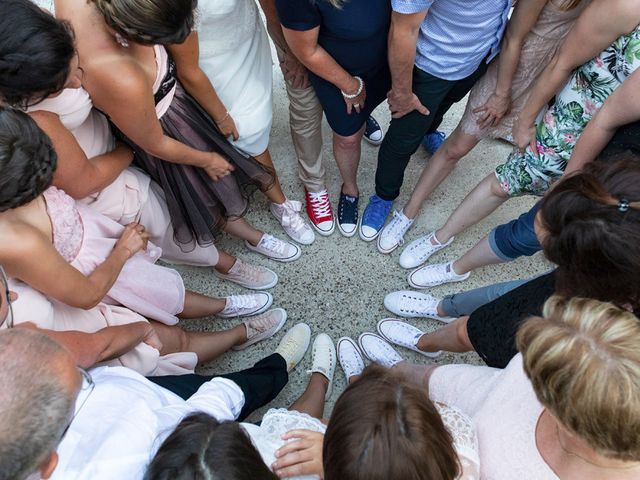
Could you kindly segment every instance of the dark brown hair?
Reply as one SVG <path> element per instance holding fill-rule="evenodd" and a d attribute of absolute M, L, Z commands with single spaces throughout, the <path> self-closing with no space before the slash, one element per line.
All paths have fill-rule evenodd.
<path fill-rule="evenodd" d="M 204 413 L 196 413 L 185 418 L 163 443 L 149 466 L 144 480 L 198 480 L 202 479 L 219 480 L 278 480 L 277 476 L 264 464 L 260 455 L 238 422 L 220 423 L 214 418 Z"/>
<path fill-rule="evenodd" d="M 612 302 L 620 306 L 631 305 L 636 311 L 640 305 L 640 158 L 628 154 L 609 165 L 592 162 L 581 172 L 565 178 L 547 194 L 542 203 L 539 219 L 545 232 L 541 241 L 546 258 L 558 265 L 556 273 L 556 290 L 558 294 L 569 297 L 578 296 Z"/>
<path fill-rule="evenodd" d="M 361 378 L 348 387 L 335 404 L 324 439 L 323 460 L 326 480 L 454 480 L 460 471 L 458 458 L 453 446 L 453 441 L 433 403 L 429 400 L 426 391 L 393 372 L 378 366 L 369 366 L 364 372 Z"/>

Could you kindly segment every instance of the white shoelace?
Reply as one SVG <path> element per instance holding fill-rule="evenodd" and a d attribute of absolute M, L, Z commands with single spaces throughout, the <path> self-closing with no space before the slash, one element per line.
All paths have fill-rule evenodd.
<path fill-rule="evenodd" d="M 394 242 L 399 245 L 403 245 L 404 241 L 404 235 L 413 222 L 405 216 L 401 214 L 397 211 L 394 211 L 392 219 L 388 226 L 389 228 L 387 232 L 388 235 L 393 238 Z"/>
<path fill-rule="evenodd" d="M 234 311 L 236 312 L 242 309 L 253 308 L 257 305 L 256 295 L 232 295 L 227 298 L 227 303 L 224 310 L 229 311 Z"/>
<path fill-rule="evenodd" d="M 287 244 L 284 242 L 270 235 L 265 234 L 262 239 L 259 245 L 266 250 L 277 255 L 284 255 Z"/>
<path fill-rule="evenodd" d="M 254 337 L 267 331 L 273 327 L 274 321 L 269 317 L 261 316 L 254 319 L 247 321 L 247 327 L 248 339 Z"/>
<path fill-rule="evenodd" d="M 263 271 L 260 267 L 242 262 L 241 261 L 240 266 L 237 272 L 237 275 L 246 279 L 251 282 L 259 282 L 262 278 Z"/>
<path fill-rule="evenodd" d="M 331 215 L 331 205 L 329 201 L 328 191 L 324 190 L 319 192 L 309 192 L 310 201 L 313 212 L 316 217 L 327 217 Z"/>
<path fill-rule="evenodd" d="M 422 314 L 425 313 L 437 313 L 436 309 L 438 301 L 437 299 L 425 299 L 406 296 L 403 296 L 400 305 L 400 310 L 405 312 L 417 314 L 418 313 Z"/>

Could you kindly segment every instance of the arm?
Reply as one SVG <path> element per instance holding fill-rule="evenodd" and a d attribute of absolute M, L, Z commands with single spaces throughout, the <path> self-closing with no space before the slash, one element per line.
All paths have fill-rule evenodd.
<path fill-rule="evenodd" d="M 148 343 L 159 350 L 162 346 L 154 341 L 155 333 L 153 328 L 148 322 L 140 321 L 129 324 L 106 327 L 93 333 L 89 333 L 78 331 L 57 331 L 45 329 L 41 329 L 29 322 L 18 325 L 17 328 L 26 328 L 37 330 L 51 338 L 69 350 L 78 365 L 84 368 L 89 368 L 99 363 L 117 358 L 133 349 L 142 342 Z"/>
<path fill-rule="evenodd" d="M 533 0 L 517 4 L 510 20 L 502 42 L 500 55 L 498 59 L 498 71 L 497 82 L 495 91 L 482 107 L 475 109 L 474 113 L 483 113 L 478 119 L 478 123 L 481 128 L 485 128 L 496 125 L 509 111 L 511 103 L 511 91 L 513 78 L 519 64 L 522 47 L 527 36 L 536 24 L 541 13 L 549 0 Z"/>
<path fill-rule="evenodd" d="M 535 120 L 538 114 L 564 84 L 573 70 L 599 54 L 619 37 L 635 28 L 640 20 L 640 1 L 610 0 L 595 0 L 580 16 L 564 41 L 562 45 L 547 67 L 537 79 L 530 96 L 514 127 L 513 134 L 515 143 L 521 148 L 530 145 L 533 151 L 537 151 L 535 143 Z"/>
<path fill-rule="evenodd" d="M 640 120 L 640 71 L 636 71 L 622 83 L 606 101 L 587 126 L 575 145 L 572 155 L 565 171 L 564 175 L 580 170 L 588 163 L 594 160 L 606 146 L 619 128 L 624 125 Z"/>
<path fill-rule="evenodd" d="M 11 242 L 11 248 L 3 250 L 1 260 L 9 275 L 23 281 L 35 289 L 50 297 L 75 308 L 89 309 L 95 307 L 105 296 L 117 279 L 126 261 L 139 251 L 146 248 L 148 235 L 139 224 L 130 224 L 125 229 L 110 255 L 87 277 L 68 263 L 56 250 L 49 239 L 32 229 L 16 230 L 16 236 L 20 241 Z"/>
<path fill-rule="evenodd" d="M 228 137 L 232 135 L 234 140 L 238 140 L 239 136 L 236 126 L 227 109 L 217 94 L 210 80 L 199 65 L 199 41 L 197 32 L 192 32 L 182 44 L 172 44 L 168 48 L 176 63 L 179 80 L 190 95 L 206 110 L 216 123 L 223 134 Z"/>
<path fill-rule="evenodd" d="M 205 169 L 212 179 L 217 180 L 232 171 L 233 167 L 221 156 L 214 152 L 202 152 L 165 135 L 156 114 L 152 90 L 141 68 L 128 61 L 118 60 L 87 67 L 85 87 L 91 96 L 95 106 L 105 112 L 119 129 L 137 145 L 148 153 L 169 162 L 196 166 Z"/>
<path fill-rule="evenodd" d="M 84 152 L 71 132 L 63 125 L 58 116 L 50 112 L 37 111 L 30 114 L 37 124 L 50 138 L 58 157 L 58 164 L 54 175 L 53 184 L 64 191 L 75 199 L 80 199 L 99 191 L 111 184 L 123 170 L 127 168 L 133 159 L 133 152 L 127 147 L 119 143 L 113 151 L 88 159 Z"/>
<path fill-rule="evenodd" d="M 412 90 L 412 79 L 417 41 L 421 25 L 427 14 L 427 10 L 421 12 L 410 14 L 404 14 L 396 12 L 392 13 L 388 44 L 388 56 L 392 79 L 392 88 L 388 95 L 389 105 L 393 118 L 399 118 L 417 109 L 422 115 L 428 115 L 429 111 L 422 104 Z"/>

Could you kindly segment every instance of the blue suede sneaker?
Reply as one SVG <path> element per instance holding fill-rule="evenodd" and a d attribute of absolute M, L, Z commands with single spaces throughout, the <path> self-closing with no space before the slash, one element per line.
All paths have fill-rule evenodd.
<path fill-rule="evenodd" d="M 359 198 L 348 195 L 341 192 L 337 212 L 338 227 L 342 235 L 346 237 L 352 237 L 356 232 L 358 221 L 358 202 Z"/>
<path fill-rule="evenodd" d="M 360 238 L 368 242 L 373 240 L 378 236 L 384 225 L 389 212 L 394 201 L 388 201 L 383 199 L 376 195 L 372 195 L 367 206 L 364 211 L 359 230 Z"/>
<path fill-rule="evenodd" d="M 364 139 L 369 143 L 375 146 L 381 145 L 384 136 L 382 129 L 377 121 L 374 117 L 370 115 L 366 121 L 366 126 L 364 134 Z"/>
<path fill-rule="evenodd" d="M 444 142 L 446 138 L 446 134 L 441 131 L 436 131 L 432 133 L 427 133 L 422 140 L 422 144 L 425 149 L 429 154 L 433 155 Z"/>

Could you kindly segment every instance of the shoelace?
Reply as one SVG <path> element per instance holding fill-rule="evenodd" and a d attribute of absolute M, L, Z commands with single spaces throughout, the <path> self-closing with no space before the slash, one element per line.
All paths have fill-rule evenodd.
<path fill-rule="evenodd" d="M 433 309 L 434 305 L 432 304 L 435 302 L 424 299 L 406 296 L 402 298 L 402 304 L 400 308 L 403 312 L 404 311 L 411 313 L 422 313 L 429 309 Z"/>
<path fill-rule="evenodd" d="M 331 205 L 329 201 L 329 197 L 328 192 L 326 190 L 319 192 L 309 192 L 310 202 L 313 212 L 315 216 L 320 218 L 327 217 L 331 216 Z"/>
<path fill-rule="evenodd" d="M 305 228 L 306 224 L 299 213 L 302 208 L 301 202 L 288 200 L 282 205 L 283 212 L 282 219 L 282 225 L 286 227 L 290 227 L 297 231 L 301 229 Z"/>
<path fill-rule="evenodd" d="M 258 317 L 247 322 L 249 329 L 249 333 L 248 338 L 254 337 L 256 335 L 265 332 L 271 328 L 273 323 L 269 318 L 262 317 Z"/>
<path fill-rule="evenodd" d="M 398 211 L 393 211 L 393 217 L 389 225 L 388 234 L 393 237 L 394 241 L 399 245 L 403 245 L 404 241 L 404 234 L 406 233 L 408 226 L 410 222 L 404 220 L 401 215 Z"/>
<path fill-rule="evenodd" d="M 280 240 L 270 235 L 266 234 L 261 242 L 261 244 L 264 249 L 276 254 L 283 255 L 285 251 L 286 244 Z"/>
<path fill-rule="evenodd" d="M 263 272 L 259 267 L 241 262 L 239 270 L 238 275 L 243 277 L 247 279 L 251 282 L 257 282 L 261 280 Z"/>
<path fill-rule="evenodd" d="M 348 200 L 346 196 L 341 196 L 339 206 L 339 218 L 341 221 L 345 219 L 353 219 L 355 224 L 357 221 L 358 212 L 357 207 L 357 202 L 355 201 L 352 202 Z"/>
<path fill-rule="evenodd" d="M 235 311 L 246 308 L 252 308 L 256 306 L 256 297 L 253 295 L 232 295 L 227 298 L 227 309 Z"/>

